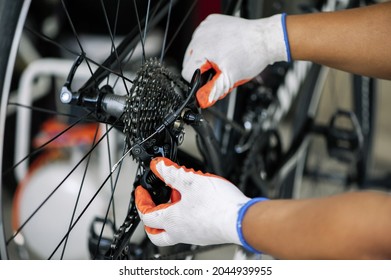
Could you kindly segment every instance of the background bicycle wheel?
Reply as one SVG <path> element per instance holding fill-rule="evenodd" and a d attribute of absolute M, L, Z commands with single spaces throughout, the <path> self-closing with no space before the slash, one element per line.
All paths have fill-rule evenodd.
<path fill-rule="evenodd" d="M 391 183 L 389 175 L 391 155 L 388 151 L 388 142 L 390 138 L 391 129 L 387 120 L 389 117 L 389 112 L 388 107 L 391 102 L 390 91 L 391 93 L 391 81 L 377 80 L 377 85 L 375 93 L 377 101 L 375 109 L 376 116 L 373 131 L 373 141 L 370 154 L 371 158 L 367 162 L 368 166 L 366 167 L 367 179 L 362 185 L 361 182 L 348 182 L 347 174 L 352 174 L 351 166 L 330 157 L 328 153 L 325 138 L 321 136 L 313 136 L 308 152 L 307 164 L 307 168 L 313 171 L 317 171 L 319 174 L 305 174 L 300 188 L 294 196 L 299 197 L 315 197 L 335 194 L 347 191 L 369 189 L 383 191 L 389 191 Z M 335 70 L 331 70 L 328 76 L 322 96 L 319 103 L 318 113 L 316 117 L 316 123 L 327 124 L 337 108 L 352 108 L 351 89 L 352 89 L 351 76 L 347 73 Z"/>

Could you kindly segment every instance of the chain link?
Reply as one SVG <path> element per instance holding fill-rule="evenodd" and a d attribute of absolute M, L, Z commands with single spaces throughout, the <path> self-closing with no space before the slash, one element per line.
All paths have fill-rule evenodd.
<path fill-rule="evenodd" d="M 165 67 L 155 58 L 151 58 L 145 62 L 138 72 L 137 76 L 135 79 L 125 106 L 124 123 L 124 131 L 129 145 L 132 146 L 150 136 L 158 126 L 162 124 L 166 116 L 179 108 L 185 98 L 182 92 L 187 92 L 188 86 L 180 77 L 174 74 Z M 123 223 L 115 233 L 109 251 L 105 258 L 114 259 L 130 258 L 130 239 L 140 220 L 140 219 L 133 200 L 132 205 Z"/>

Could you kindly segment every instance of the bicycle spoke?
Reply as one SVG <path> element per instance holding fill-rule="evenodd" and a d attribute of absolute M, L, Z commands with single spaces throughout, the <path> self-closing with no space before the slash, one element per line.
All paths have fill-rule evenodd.
<path fill-rule="evenodd" d="M 106 140 L 108 155 L 109 166 L 111 169 L 112 164 L 112 160 L 110 150 L 110 143 L 109 134 L 107 138 L 106 136 Z M 113 197 L 116 186 L 116 181 L 114 184 L 113 179 L 114 178 L 110 178 L 111 192 Z M 115 207 L 114 200 L 112 204 L 113 218 L 114 216 L 113 222 L 115 228 L 116 226 L 116 222 Z M 106 132 L 107 130 L 108 125 L 106 123 Z M 119 172 L 117 175 L 118 176 Z M 110 206 L 109 207 L 110 209 Z"/>
<path fill-rule="evenodd" d="M 116 13 L 114 22 L 113 31 L 113 36 L 115 39 L 117 32 L 117 26 L 119 18 L 120 5 L 121 1 L 122 0 L 118 0 L 117 2 Z"/>
<path fill-rule="evenodd" d="M 144 39 L 142 35 L 143 33 L 141 27 L 141 22 L 139 16 L 138 8 L 137 5 L 136 0 L 133 0 L 133 5 L 134 5 L 137 22 L 137 25 L 139 30 L 140 40 L 142 48 L 142 63 L 146 60 L 145 49 L 145 36 Z M 146 17 L 145 22 L 144 32 L 146 32 L 146 28 L 148 23 L 148 17 Z"/>
<path fill-rule="evenodd" d="M 75 57 L 79 57 L 81 55 L 78 52 L 68 48 L 57 42 L 51 38 L 34 30 L 27 26 L 25 26 L 25 29 L 36 36 L 42 40 L 47 42 L 66 52 L 75 56 Z M 83 54 L 83 58 L 87 61 L 93 64 L 98 67 L 103 69 L 106 71 L 131 83 L 133 83 L 133 81 L 127 77 L 126 77 L 120 74 L 122 73 L 117 72 L 94 60 L 89 57 L 85 54 Z"/>
<path fill-rule="evenodd" d="M 167 18 L 165 32 L 163 42 L 161 54 L 160 62 L 163 63 L 163 58 L 164 58 L 166 42 L 168 33 L 169 25 L 171 17 L 172 4 L 172 0 L 170 0 L 169 3 L 168 15 Z"/>
<path fill-rule="evenodd" d="M 145 20 L 144 34 L 143 39 L 142 41 L 145 42 L 146 40 L 147 30 L 150 17 L 149 18 L 150 10 L 150 0 L 148 0 L 147 14 Z M 129 63 L 132 58 L 136 48 L 133 48 L 124 62 L 125 65 Z M 155 16 L 158 10 L 159 5 L 160 7 L 160 2 L 159 2 L 154 9 L 154 10 L 152 13 L 152 18 Z M 113 87 L 118 83 L 120 77 L 118 76 L 115 81 Z M 143 47 L 143 49 L 143 55 L 145 52 Z M 145 56 L 143 56 L 143 59 L 145 59 Z M 140 23 L 141 25 L 141 22 Z"/>
<path fill-rule="evenodd" d="M 54 110 L 51 110 L 43 108 L 32 106 L 30 106 L 14 102 L 10 102 L 9 101 L 8 106 L 15 106 L 24 108 L 29 109 L 32 111 L 38 112 L 55 115 L 60 116 L 62 116 L 72 118 L 79 118 L 79 116 L 74 115 L 66 113 L 59 112 Z"/>
<path fill-rule="evenodd" d="M 112 24 L 113 25 L 113 29 L 112 34 L 113 32 L 113 37 L 115 40 L 117 33 L 117 26 L 119 18 L 120 5 L 121 1 L 119 0 L 117 0 L 117 4 L 116 9 L 114 21 Z M 114 47 L 112 45 L 111 49 L 111 53 L 115 52 L 114 51 Z M 107 78 L 107 84 L 109 84 L 109 75 Z M 119 76 L 118 78 L 117 76 L 115 84 L 119 80 Z M 114 85 L 113 89 L 115 87 Z M 111 26 L 110 24 L 109 26 Z"/>
<path fill-rule="evenodd" d="M 132 57 L 135 51 L 135 48 L 133 48 L 133 49 L 127 58 L 124 62 L 125 65 L 128 64 Z M 118 81 L 122 78 L 119 76 L 117 76 L 113 84 L 113 88 L 115 88 L 118 83 Z M 128 96 L 130 96 L 131 95 L 129 90 L 128 92 Z M 124 80 L 123 78 L 122 80 Z"/>
<path fill-rule="evenodd" d="M 56 247 L 48 259 L 51 259 L 68 236 L 78 222 L 87 210 L 92 203 L 103 188 L 107 182 L 111 177 L 113 175 L 113 171 L 111 171 L 109 175 L 108 175 L 95 193 L 83 209 L 75 221 L 67 232 Z"/>
<path fill-rule="evenodd" d="M 99 245 L 102 239 L 104 230 L 105 227 L 108 219 L 109 211 L 112 205 L 114 210 L 114 193 L 118 183 L 120 172 L 121 174 L 122 165 L 123 161 L 120 162 L 118 170 L 116 177 L 114 185 L 112 188 L 112 190 L 108 206 L 106 212 L 104 220 L 102 226 L 99 236 L 98 240 L 97 247 L 95 255 L 93 259 L 96 259 L 97 255 L 97 254 L 99 251 Z M 113 225 L 114 229 L 117 229 L 115 216 L 115 212 L 113 212 L 114 219 L 113 220 Z M 125 144 L 123 148 L 122 155 L 126 154 L 125 153 L 127 144 L 126 146 Z M 110 173 L 113 173 L 111 170 Z"/>
<path fill-rule="evenodd" d="M 100 0 L 100 1 L 104 16 L 107 26 L 111 42 L 113 51 L 118 64 L 121 75 L 121 76 L 125 76 L 123 74 L 123 70 L 121 60 L 120 60 L 114 40 L 114 36 L 112 31 L 111 30 L 106 8 L 105 7 L 103 0 Z M 123 83 L 128 96 L 129 94 L 129 89 L 124 79 L 123 82 Z"/>
<path fill-rule="evenodd" d="M 35 155 L 39 152 L 43 150 L 44 148 L 57 139 L 75 126 L 83 121 L 93 113 L 90 113 L 80 118 L 70 125 L 65 129 L 54 137 L 49 140 L 41 145 L 33 151 L 24 157 L 16 163 L 11 167 L 6 170 L 3 174 L 3 176 L 7 175 L 20 165 L 22 163 L 29 158 Z"/>
<path fill-rule="evenodd" d="M 92 154 L 90 154 L 87 159 L 86 165 L 84 169 L 83 175 L 78 193 L 73 211 L 68 230 L 69 231 L 74 220 L 74 219 L 79 202 L 82 191 L 87 173 L 88 168 L 90 163 L 91 155 Z M 66 247 L 68 242 L 69 236 L 69 234 L 66 239 L 62 250 L 60 259 L 63 259 L 65 252 Z M 99 130 L 99 124 L 97 124 L 97 125 L 92 143 L 92 147 L 95 144 L 96 140 Z"/>
<path fill-rule="evenodd" d="M 143 40 L 141 41 L 145 42 L 146 41 L 146 37 L 148 28 L 148 24 L 149 18 L 150 8 L 151 0 L 148 0 L 148 3 L 146 15 L 146 22 L 144 27 Z M 144 53 L 144 57 L 145 59 L 145 55 Z"/>
<path fill-rule="evenodd" d="M 188 10 L 186 14 L 183 18 L 181 22 L 173 35 L 170 40 L 165 49 L 164 55 L 166 55 L 166 54 L 169 49 L 185 23 L 190 17 L 191 13 L 193 12 L 195 8 L 197 3 L 198 3 L 198 0 L 194 0 L 190 8 Z"/>
<path fill-rule="evenodd" d="M 61 0 L 62 6 L 67 18 L 73 33 L 78 44 L 83 55 L 85 54 L 85 51 L 81 43 L 80 39 L 73 22 L 70 15 L 67 7 L 64 1 L 65 0 Z M 86 60 L 88 68 L 92 76 L 93 72 L 91 66 L 88 61 L 89 60 Z"/>
<path fill-rule="evenodd" d="M 74 172 L 83 162 L 95 149 L 103 140 L 106 136 L 114 127 L 113 125 L 107 132 L 102 135 L 102 136 L 84 156 L 79 160 L 71 170 L 65 177 L 53 190 L 35 210 L 28 217 L 23 223 L 7 241 L 6 244 L 8 245 L 20 232 L 33 217 L 47 202 L 57 191 L 64 183 Z"/>

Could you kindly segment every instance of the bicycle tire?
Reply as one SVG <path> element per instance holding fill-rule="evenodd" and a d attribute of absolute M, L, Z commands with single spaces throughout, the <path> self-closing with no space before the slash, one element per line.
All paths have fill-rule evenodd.
<path fill-rule="evenodd" d="M 360 189 L 364 189 L 368 187 L 366 183 L 370 175 L 372 163 L 373 146 L 374 136 L 376 132 L 376 124 L 377 87 L 376 79 L 357 75 L 353 75 L 353 88 L 355 93 L 355 97 L 353 101 L 354 111 L 361 126 L 364 140 L 363 145 L 363 154 L 361 159 L 357 163 L 357 173 L 361 175 L 357 179 L 357 184 Z"/>
<path fill-rule="evenodd" d="M 3 36 L 2 42 L 0 44 L 0 97 L 1 101 L 0 118 L 0 135 L 5 135 L 5 121 L 7 109 L 6 105 L 8 101 L 8 97 L 11 81 L 10 71 L 12 72 L 9 65 L 13 65 L 16 57 L 16 53 L 19 40 L 22 30 L 24 19 L 26 15 L 30 1 L 17 0 L 15 1 L 2 1 L 0 4 L 0 31 Z M 5 243 L 5 231 L 3 219 L 4 215 L 2 207 L 0 207 L 0 259 L 4 259 L 8 258 Z M 2 159 L 0 162 L 0 170 L 3 170 L 2 166 L 3 162 L 3 137 L 0 141 L 0 158 Z M 2 189 L 0 184 L 0 204 L 3 205 L 4 199 Z"/>

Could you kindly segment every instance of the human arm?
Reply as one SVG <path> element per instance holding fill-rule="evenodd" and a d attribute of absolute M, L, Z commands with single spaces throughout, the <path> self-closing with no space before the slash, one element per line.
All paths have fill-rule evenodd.
<path fill-rule="evenodd" d="M 256 204 L 247 211 L 243 221 L 243 234 L 248 243 L 259 250 L 263 251 L 282 259 L 391 259 L 391 195 L 366 191 L 368 192 L 356 192 L 320 198 L 297 200 L 271 200 Z"/>
<path fill-rule="evenodd" d="M 292 59 L 295 60 L 306 60 L 329 66 L 338 69 L 354 73 L 377 78 L 391 79 L 391 54 L 390 50 L 391 42 L 391 2 L 385 3 L 353 9 L 331 12 L 287 16 L 286 22 Z"/>
<path fill-rule="evenodd" d="M 324 198 L 301 200 L 268 200 L 255 203 L 244 212 L 242 211 L 252 200 L 244 195 L 233 185 L 223 178 L 210 174 L 205 174 L 179 166 L 166 159 L 157 158 L 152 161 L 151 169 L 158 177 L 166 182 L 173 190 L 170 203 L 155 206 L 146 190 L 139 186 L 136 190 L 136 205 L 151 240 L 158 246 L 165 246 L 181 243 L 205 245 L 228 243 L 243 245 L 240 235 L 255 249 L 282 259 L 362 259 L 391 258 L 391 196 L 369 192 L 351 193 Z M 245 213 L 241 220 L 240 212 Z"/>
<path fill-rule="evenodd" d="M 264 19 L 248 20 L 220 15 L 211 15 L 197 28 L 189 45 L 184 58 L 182 74 L 185 79 L 190 80 L 195 69 L 200 67 L 203 71 L 213 68 L 217 73 L 214 78 L 197 92 L 197 98 L 201 107 L 209 107 L 222 98 L 235 87 L 251 79 L 262 71 L 269 64 L 280 61 L 299 60 L 307 60 L 351 72 L 378 78 L 391 79 L 391 53 L 389 49 L 391 42 L 390 30 L 391 22 L 391 2 L 365 7 L 334 12 L 297 15 L 289 15 L 283 20 L 283 16 L 279 15 Z"/>

